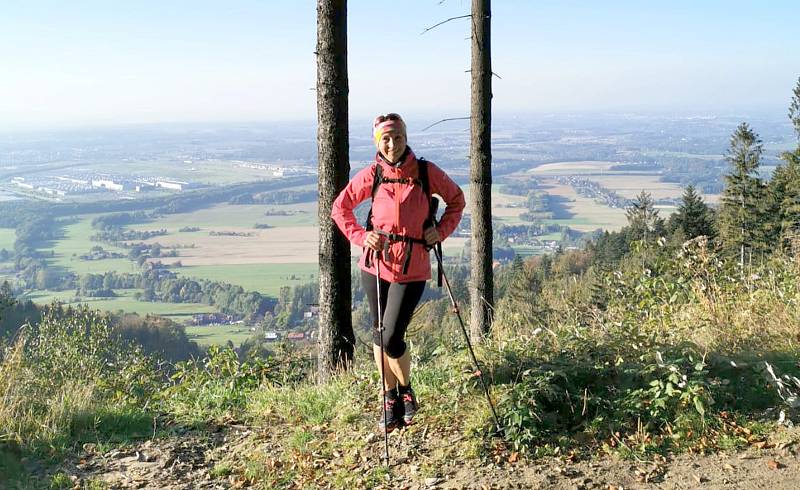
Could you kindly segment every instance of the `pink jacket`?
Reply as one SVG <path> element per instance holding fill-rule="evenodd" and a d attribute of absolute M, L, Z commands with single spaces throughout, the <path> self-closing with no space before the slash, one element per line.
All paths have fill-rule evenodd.
<path fill-rule="evenodd" d="M 423 237 L 423 223 L 427 219 L 429 207 L 426 196 L 420 185 L 410 185 L 402 183 L 382 183 L 376 192 L 372 208 L 374 229 L 419 238 Z M 374 170 L 376 165 L 382 165 L 384 178 L 418 178 L 418 162 L 411 150 L 401 166 L 395 167 L 387 163 L 377 154 L 374 162 L 357 173 L 333 202 L 332 217 L 345 236 L 354 244 L 363 247 L 367 231 L 356 220 L 353 211 L 360 203 L 371 198 Z M 402 242 L 392 242 L 387 257 L 380 261 L 380 278 L 392 282 L 411 282 L 431 279 L 431 270 L 429 254 L 421 244 L 413 244 L 407 274 L 402 274 L 407 246 Z M 446 205 L 446 209 L 437 227 L 438 234 L 443 240 L 455 230 L 461 218 L 465 203 L 464 195 L 460 187 L 435 164 L 428 162 L 428 177 L 431 193 L 440 195 Z M 370 268 L 365 265 L 365 254 L 361 255 L 359 267 L 368 272 L 375 273 L 374 260 Z"/>

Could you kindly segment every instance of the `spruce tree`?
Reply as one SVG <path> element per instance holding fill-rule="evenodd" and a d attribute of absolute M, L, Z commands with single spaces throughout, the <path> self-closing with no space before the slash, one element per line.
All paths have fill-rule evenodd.
<path fill-rule="evenodd" d="M 793 95 L 788 115 L 793 125 L 799 145 L 798 149 L 800 150 L 800 76 L 793 91 Z"/>
<path fill-rule="evenodd" d="M 650 193 L 643 191 L 637 197 L 635 201 L 626 209 L 626 215 L 628 222 L 628 232 L 630 240 L 641 240 L 647 242 L 651 241 L 663 232 L 663 219 L 658 216 L 658 211 L 655 207 L 655 202 Z"/>
<path fill-rule="evenodd" d="M 510 329 L 506 334 L 527 333 L 544 323 L 546 312 L 539 297 L 541 293 L 543 281 L 541 271 L 534 270 L 531 264 L 525 264 L 517 255 L 511 269 L 511 275 L 508 287 L 497 308 L 500 323 Z"/>
<path fill-rule="evenodd" d="M 739 255 L 739 266 L 743 267 L 745 261 L 751 254 L 763 251 L 769 245 L 765 243 L 764 202 L 765 195 L 763 183 L 758 173 L 763 147 L 762 141 L 747 123 L 741 123 L 731 136 L 730 145 L 725 158 L 732 167 L 730 173 L 725 176 L 726 185 L 722 194 L 718 220 L 720 237 L 724 246 L 730 253 Z"/>
<path fill-rule="evenodd" d="M 796 247 L 800 239 L 800 78 L 798 78 L 790 105 L 788 115 L 793 125 L 798 144 L 795 150 L 791 152 L 785 152 L 781 156 L 785 163 L 777 168 L 770 183 L 770 195 L 777 208 L 777 223 L 782 245 Z"/>
<path fill-rule="evenodd" d="M 781 156 L 786 162 L 776 168 L 769 183 L 767 195 L 765 199 L 767 211 L 767 234 L 776 241 L 780 240 L 782 249 L 796 241 L 800 233 L 800 158 L 794 153 L 787 153 Z"/>
<path fill-rule="evenodd" d="M 714 232 L 713 219 L 710 208 L 706 204 L 693 185 L 689 185 L 683 193 L 681 202 L 674 216 L 674 222 L 675 228 L 681 230 L 686 240 L 689 240 L 699 236 L 713 236 Z"/>
<path fill-rule="evenodd" d="M 589 294 L 589 303 L 593 306 L 604 311 L 607 308 L 609 299 L 608 288 L 606 281 L 606 277 L 610 274 L 610 270 L 605 264 L 597 263 L 591 267 Z"/>

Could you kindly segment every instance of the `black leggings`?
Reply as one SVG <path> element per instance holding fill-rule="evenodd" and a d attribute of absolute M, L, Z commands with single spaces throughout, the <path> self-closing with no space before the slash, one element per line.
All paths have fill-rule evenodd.
<path fill-rule="evenodd" d="M 381 308 L 383 315 L 383 347 L 387 356 L 394 359 L 402 357 L 406 350 L 406 344 L 404 340 L 405 333 L 414 311 L 422 296 L 426 282 L 422 281 L 403 283 L 392 283 L 381 279 Z M 363 288 L 369 301 L 373 327 L 373 344 L 381 346 L 381 337 L 378 327 L 377 296 L 376 275 L 362 270 L 361 275 Z"/>

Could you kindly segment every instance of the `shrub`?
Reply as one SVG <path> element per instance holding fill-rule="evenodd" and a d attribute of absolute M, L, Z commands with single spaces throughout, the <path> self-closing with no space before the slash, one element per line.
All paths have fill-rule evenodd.
<path fill-rule="evenodd" d="M 253 392 L 263 385 L 277 385 L 296 382 L 305 377 L 305 361 L 292 351 L 284 352 L 282 356 L 264 358 L 252 356 L 242 362 L 235 351 L 229 347 L 211 346 L 203 359 L 198 361 L 191 360 L 177 364 L 169 386 L 161 392 L 159 398 L 165 411 L 181 419 L 191 422 L 202 422 L 236 414 L 244 408 Z"/>
<path fill-rule="evenodd" d="M 85 429 L 102 429 L 104 416 L 137 407 L 145 407 L 159 385 L 159 377 L 154 368 L 152 360 L 141 353 L 140 349 L 122 341 L 113 334 L 108 318 L 86 308 L 62 310 L 57 307 L 50 307 L 36 326 L 25 326 L 20 330 L 17 340 L 3 351 L 0 367 L 0 439 L 13 440 L 31 449 L 37 449 L 65 444 Z"/>

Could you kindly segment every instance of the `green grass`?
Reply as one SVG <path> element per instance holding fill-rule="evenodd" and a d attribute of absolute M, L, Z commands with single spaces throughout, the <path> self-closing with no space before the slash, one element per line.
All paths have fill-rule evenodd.
<path fill-rule="evenodd" d="M 277 296 L 282 286 L 293 286 L 312 281 L 318 272 L 318 265 L 311 263 L 297 263 L 295 264 L 248 264 L 226 265 L 189 266 L 173 269 L 180 274 L 186 276 L 234 284 L 242 286 L 245 290 L 254 291 L 273 296 Z"/>
<path fill-rule="evenodd" d="M 170 179 L 216 185 L 237 183 L 265 179 L 269 179 L 270 175 L 266 171 L 235 166 L 232 162 L 224 161 L 202 162 L 193 162 L 189 164 L 171 160 L 151 161 L 136 161 L 128 163 L 122 163 L 114 168 L 116 172 L 134 174 L 138 176 L 166 176 Z M 93 168 L 100 172 L 108 172 L 108 162 L 103 162 L 94 165 L 88 164 L 84 168 Z"/>
<path fill-rule="evenodd" d="M 172 214 L 161 217 L 157 222 L 146 223 L 131 225 L 129 229 L 146 230 L 165 228 L 171 233 L 177 233 L 181 227 L 220 228 L 252 228 L 257 223 L 264 223 L 274 226 L 315 226 L 317 221 L 316 203 L 302 203 L 290 205 L 235 205 L 223 204 L 187 213 Z M 306 212 L 285 216 L 267 216 L 263 214 L 268 210 L 280 210 L 290 212 L 304 211 Z M 209 230 L 200 230 L 206 234 Z"/>
<path fill-rule="evenodd" d="M 540 240 L 560 240 L 562 235 L 560 232 L 555 232 L 553 233 L 547 234 L 536 237 Z"/>
<path fill-rule="evenodd" d="M 111 259 L 92 261 L 85 261 L 77 258 L 81 255 L 87 254 L 92 247 L 99 245 L 109 252 L 117 252 L 127 255 L 127 250 L 103 243 L 91 241 L 90 237 L 98 231 L 91 227 L 92 219 L 99 215 L 82 215 L 77 222 L 64 226 L 62 238 L 52 243 L 50 248 L 46 248 L 42 251 L 47 254 L 50 249 L 55 255 L 48 261 L 51 266 L 60 267 L 78 274 L 97 273 L 102 273 L 110 271 L 127 272 L 135 272 L 137 268 L 133 262 L 127 259 Z"/>
<path fill-rule="evenodd" d="M 0 488 L 4 482 L 9 483 L 13 482 L 17 483 L 26 473 L 25 469 L 20 460 L 20 456 L 18 448 L 14 447 L 8 450 L 5 446 L 0 445 Z"/>
<path fill-rule="evenodd" d="M 239 325 L 215 325 L 211 326 L 186 326 L 186 332 L 190 339 L 202 346 L 215 345 L 225 345 L 229 340 L 236 346 L 250 338 L 253 334 L 248 327 L 243 327 Z"/>
<path fill-rule="evenodd" d="M 76 301 L 74 295 L 74 291 L 38 291 L 25 295 L 23 299 L 29 299 L 39 304 L 48 304 L 54 301 L 59 301 L 70 305 L 86 304 L 93 308 L 103 311 L 116 311 L 121 310 L 126 312 L 137 313 L 141 315 L 152 314 L 167 317 L 179 322 L 189 319 L 193 314 L 216 312 L 216 308 L 208 305 L 193 303 L 167 303 L 138 301 L 132 298 L 136 290 L 116 290 L 119 297 L 106 299 L 102 298 L 81 298 Z"/>
<path fill-rule="evenodd" d="M 15 229 L 11 228 L 0 228 L 0 249 L 5 249 L 9 251 L 14 251 L 14 243 L 16 238 L 15 233 Z"/>
<path fill-rule="evenodd" d="M 537 255 L 542 255 L 545 251 L 544 247 L 531 246 L 527 246 L 516 246 L 512 247 L 515 253 L 521 256 L 521 257 L 525 257 Z"/>
<path fill-rule="evenodd" d="M 567 226 L 583 231 L 591 231 L 598 228 L 613 231 L 618 230 L 627 224 L 627 218 L 622 210 L 610 208 L 599 204 L 589 204 L 582 202 L 570 209 L 571 212 L 575 213 L 574 217 L 567 219 L 557 219 L 541 220 L 546 224 L 553 224 Z"/>

